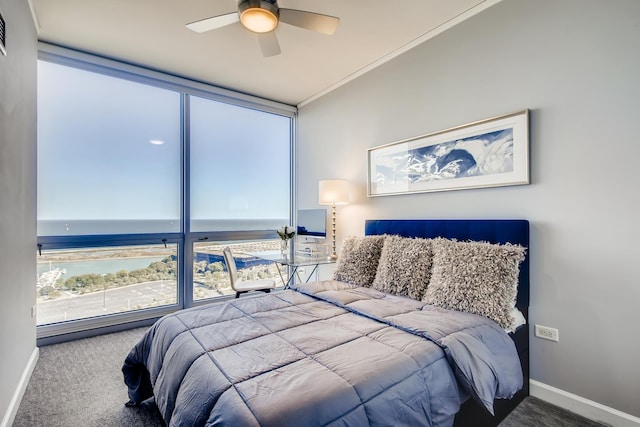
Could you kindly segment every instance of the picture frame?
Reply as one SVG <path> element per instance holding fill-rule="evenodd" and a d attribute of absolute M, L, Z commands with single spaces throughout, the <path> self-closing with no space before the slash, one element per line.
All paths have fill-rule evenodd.
<path fill-rule="evenodd" d="M 4 56 L 8 55 L 7 54 L 6 47 L 6 22 L 4 18 L 4 16 L 1 10 L 0 11 L 0 54 Z"/>
<path fill-rule="evenodd" d="M 529 184 L 529 109 L 474 122 L 444 130 L 375 147 L 368 149 L 368 178 L 367 193 L 369 197 L 404 194 Z"/>

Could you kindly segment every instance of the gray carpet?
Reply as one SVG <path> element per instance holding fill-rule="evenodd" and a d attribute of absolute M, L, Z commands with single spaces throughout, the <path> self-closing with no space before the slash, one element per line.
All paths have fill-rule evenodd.
<path fill-rule="evenodd" d="M 128 399 L 121 369 L 123 361 L 131 349 L 144 333 L 147 328 L 139 328 L 132 330 L 48 346 L 41 347 L 39 358 L 15 419 L 13 426 L 17 427 L 134 426 L 155 427 L 164 425 L 156 406 L 151 400 L 137 408 L 128 408 L 123 405 Z"/>
<path fill-rule="evenodd" d="M 40 347 L 40 356 L 14 422 L 13 427 L 63 427 L 88 426 L 114 427 L 129 426 L 155 427 L 164 425 L 152 399 L 137 408 L 128 408 L 123 405 L 128 400 L 126 387 L 123 382 L 121 370 L 122 363 L 130 350 L 147 328 L 139 328 L 132 330 L 55 345 Z M 602 425 L 583 418 L 535 398 L 528 397 L 499 427 L 601 427 Z"/>
<path fill-rule="evenodd" d="M 498 426 L 503 427 L 539 427 L 543 426 L 548 427 L 604 427 L 603 424 L 587 419 L 541 400 L 534 397 L 528 397 Z"/>

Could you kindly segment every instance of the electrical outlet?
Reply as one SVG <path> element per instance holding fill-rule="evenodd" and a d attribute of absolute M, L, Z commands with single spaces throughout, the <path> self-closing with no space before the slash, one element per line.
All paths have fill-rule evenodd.
<path fill-rule="evenodd" d="M 37 305 L 34 304 L 31 308 L 31 317 L 34 318 L 36 317 L 37 311 Z"/>
<path fill-rule="evenodd" d="M 559 341 L 559 333 L 558 329 L 539 325 L 535 324 L 535 336 L 541 338 L 557 342 Z"/>

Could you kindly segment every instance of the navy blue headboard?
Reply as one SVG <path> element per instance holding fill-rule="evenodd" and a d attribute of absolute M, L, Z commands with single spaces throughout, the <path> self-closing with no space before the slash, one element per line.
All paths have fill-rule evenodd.
<path fill-rule="evenodd" d="M 366 220 L 365 225 L 365 235 L 375 235 L 390 234 L 411 237 L 433 238 L 435 237 L 454 238 L 461 241 L 470 240 L 502 244 L 509 242 L 515 244 L 519 244 L 527 248 L 527 253 L 525 259 L 520 266 L 520 271 L 516 306 L 528 317 L 529 291 L 529 222 L 525 220 Z"/>

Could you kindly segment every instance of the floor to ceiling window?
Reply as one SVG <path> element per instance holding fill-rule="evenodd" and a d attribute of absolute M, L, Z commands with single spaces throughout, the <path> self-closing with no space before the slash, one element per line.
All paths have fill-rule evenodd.
<path fill-rule="evenodd" d="M 289 188 L 290 176 L 290 118 L 222 103 L 192 95 L 189 99 L 189 131 L 190 210 L 188 227 L 192 235 L 197 236 L 198 241 L 193 243 L 193 300 L 205 299 L 217 293 L 225 295 L 233 294 L 227 275 L 220 271 L 223 247 L 230 245 L 238 255 L 252 250 L 277 249 L 277 242 L 238 242 L 223 242 L 213 238 L 217 232 L 222 233 L 231 231 L 274 230 L 289 223 L 290 193 L 281 190 Z M 272 265 L 250 262 L 248 267 L 239 269 L 244 279 L 270 277 L 277 278 L 277 269 Z M 236 264 L 243 268 L 245 258 L 239 257 Z"/>
<path fill-rule="evenodd" d="M 292 160 L 294 108 L 233 93 L 189 81 L 44 45 L 38 67 L 38 245 L 37 320 L 39 336 L 50 336 L 84 328 L 109 325 L 158 316 L 180 308 L 232 294 L 220 251 L 230 245 L 241 261 L 242 253 L 257 248 L 277 249 L 274 229 L 290 222 L 292 207 Z M 240 273 L 248 277 L 277 275 L 272 265 L 253 265 Z"/>

